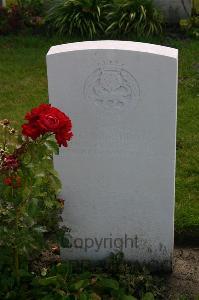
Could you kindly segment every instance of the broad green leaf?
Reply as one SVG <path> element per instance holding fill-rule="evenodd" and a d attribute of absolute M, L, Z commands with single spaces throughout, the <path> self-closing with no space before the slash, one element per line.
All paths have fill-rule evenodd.
<path fill-rule="evenodd" d="M 105 288 L 109 288 L 114 290 L 118 290 L 119 289 L 119 285 L 118 281 L 115 281 L 117 280 L 107 278 L 101 277 L 99 281 L 100 285 Z"/>
<path fill-rule="evenodd" d="M 48 231 L 47 230 L 44 226 L 36 226 L 32 229 L 35 231 L 40 233 L 44 233 Z"/>
<path fill-rule="evenodd" d="M 41 278 L 33 280 L 33 284 L 36 285 L 45 286 L 52 285 L 56 285 L 57 283 L 57 276 L 51 276 L 53 277 Z"/>
<path fill-rule="evenodd" d="M 125 295 L 121 297 L 120 300 L 136 300 L 138 299 L 130 295 Z"/>
<path fill-rule="evenodd" d="M 77 291 L 84 288 L 89 285 L 90 285 L 90 281 L 87 279 L 83 280 L 80 280 L 72 284 L 71 283 L 70 290 L 74 291 Z"/>
<path fill-rule="evenodd" d="M 32 198 L 29 203 L 28 208 L 28 212 L 31 216 L 35 216 L 37 214 L 38 206 L 39 199 L 35 198 Z"/>
<path fill-rule="evenodd" d="M 48 149 L 49 150 L 55 154 L 58 155 L 59 153 L 59 147 L 56 141 L 50 140 L 46 140 L 44 144 L 45 144 Z"/>
<path fill-rule="evenodd" d="M 150 292 L 146 293 L 141 299 L 142 300 L 155 300 L 154 295 Z"/>
<path fill-rule="evenodd" d="M 88 300 L 91 298 L 86 294 L 88 293 L 81 293 L 79 296 L 79 300 Z"/>
<path fill-rule="evenodd" d="M 90 296 L 91 300 L 101 300 L 102 299 L 98 294 L 94 293 L 93 292 Z"/>
<path fill-rule="evenodd" d="M 60 192 L 61 190 L 62 184 L 61 186 L 61 181 L 56 177 L 52 175 L 50 175 L 52 187 L 54 190 L 56 194 Z"/>

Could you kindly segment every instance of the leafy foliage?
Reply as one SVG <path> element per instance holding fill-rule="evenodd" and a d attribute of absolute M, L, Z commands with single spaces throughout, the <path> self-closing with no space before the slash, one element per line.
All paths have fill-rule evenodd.
<path fill-rule="evenodd" d="M 146 267 L 142 267 L 138 264 L 130 264 L 124 261 L 124 257 L 122 253 L 115 254 L 117 255 L 112 254 L 108 259 L 107 264 L 107 269 L 110 275 L 116 278 L 120 286 L 122 286 L 127 294 L 136 296 L 136 298 L 144 300 L 148 300 L 155 299 L 150 297 L 146 298 L 142 298 L 148 296 L 152 293 L 153 297 L 156 299 L 161 299 L 164 291 L 164 287 L 162 284 L 162 279 L 156 276 L 152 276 Z"/>
<path fill-rule="evenodd" d="M 0 142 L 0 188 L 1 192 L 0 201 L 0 234 L 1 238 L 0 247 L 1 254 L 0 265 L 0 271 L 10 270 L 10 274 L 13 274 L 18 283 L 21 276 L 20 274 L 21 270 L 28 270 L 28 261 L 31 255 L 38 253 L 47 246 L 45 235 L 50 235 L 54 242 L 59 242 L 64 241 L 65 228 L 59 228 L 60 214 L 63 204 L 56 198 L 61 188 L 61 183 L 56 172 L 53 167 L 52 158 L 53 153 L 58 154 L 59 148 L 54 136 L 50 133 L 44 134 L 34 140 L 32 140 L 19 134 L 12 128 L 8 120 L 4 120 L 0 124 L 1 135 L 2 139 Z"/>
<path fill-rule="evenodd" d="M 106 30 L 107 33 L 113 34 L 115 33 L 120 35 L 123 34 L 135 34 L 140 36 L 145 35 L 147 36 L 160 34 L 162 32 L 163 22 L 163 18 L 161 14 L 155 7 L 152 0 L 128 0 L 124 1 L 122 0 L 118 0 L 110 4 L 109 14 L 108 12 L 107 18 L 109 23 L 109 25 Z"/>
<path fill-rule="evenodd" d="M 6 34 L 10 32 L 16 32 L 22 28 L 23 28 L 24 24 L 24 16 L 22 11 L 19 6 L 15 5 L 14 5 L 9 8 L 0 6 L 0 34 Z"/>
<path fill-rule="evenodd" d="M 107 34 L 118 37 L 122 34 L 128 34 L 130 33 L 140 35 L 155 35 L 161 33 L 163 24 L 163 19 L 161 14 L 155 7 L 152 0 L 74 0 L 50 0 L 46 1 L 42 0 L 18 0 L 16 4 L 11 6 L 8 13 L 10 17 L 6 16 L 7 12 L 2 10 L 0 13 L 2 16 L 2 21 L 0 21 L 0 32 L 6 32 L 26 28 L 46 28 L 45 23 L 50 32 L 54 32 L 60 35 L 75 36 L 92 39 Z M 9 22 L 8 23 L 9 17 L 14 25 L 8 28 Z"/>
<path fill-rule="evenodd" d="M 30 28 L 34 30 L 37 30 L 43 28 L 44 23 L 45 7 L 44 0 L 18 0 L 17 3 L 18 3 L 16 7 L 18 7 L 18 8 L 22 13 L 24 21 L 24 28 Z"/>
<path fill-rule="evenodd" d="M 0 34 L 6 34 L 16 32 L 23 30 L 23 31 L 29 28 L 34 29 L 39 29 L 44 25 L 44 21 L 43 17 L 44 13 L 44 9 L 45 5 L 43 0 L 19 0 L 15 2 L 17 3 L 12 3 L 10 6 L 6 7 L 0 7 Z"/>
<path fill-rule="evenodd" d="M 26 13 L 30 15 L 39 16 L 43 14 L 44 12 L 44 0 L 17 0 L 17 3 Z"/>
<path fill-rule="evenodd" d="M 180 21 L 180 25 L 181 31 L 187 34 L 187 35 L 197 39 L 199 38 L 199 14 L 197 15 L 195 15 L 188 19 L 181 19 Z"/>
<path fill-rule="evenodd" d="M 88 38 L 92 39 L 94 37 L 105 33 L 118 36 L 122 34 L 134 33 L 140 35 L 144 34 L 149 35 L 153 35 L 158 34 L 162 31 L 163 19 L 160 13 L 154 6 L 152 0 L 112 0 L 108 1 L 92 0 L 58 0 L 51 8 L 47 14 L 47 22 L 52 29 L 62 35 L 64 34 L 70 36 L 75 35 L 79 35 L 84 38 Z"/>
<path fill-rule="evenodd" d="M 44 273 L 35 275 L 25 272 L 24 273 L 20 288 L 13 285 L 12 281 L 4 281 L 4 286 L 2 286 L 0 281 L 0 296 L 9 299 L 15 299 L 17 295 L 22 299 L 30 300 L 34 299 L 49 300 L 64 300 L 68 299 L 73 300 L 98 300 L 102 299 L 129 300 L 146 300 L 163 299 L 163 295 L 162 282 L 156 278 L 152 279 L 152 277 L 147 271 L 142 269 L 138 266 L 133 267 L 129 265 L 122 260 L 122 254 L 112 255 L 103 266 L 94 266 L 91 264 L 83 262 L 62 262 L 48 268 Z M 131 278 L 131 285 L 129 279 L 129 278 Z"/>
<path fill-rule="evenodd" d="M 50 28 L 62 35 L 65 34 L 70 36 L 75 35 L 79 35 L 82 37 L 89 37 L 91 40 L 94 36 L 98 36 L 99 34 L 104 32 L 106 25 L 105 13 L 106 7 L 105 1 L 97 0 L 59 0 L 52 4 L 52 6 L 48 12 L 46 20 Z"/>
<path fill-rule="evenodd" d="M 7 19 L 8 21 L 8 12 L 6 8 L 4 7 L 0 7 L 0 34 L 4 34 L 8 32 L 9 28 L 9 25 Z"/>

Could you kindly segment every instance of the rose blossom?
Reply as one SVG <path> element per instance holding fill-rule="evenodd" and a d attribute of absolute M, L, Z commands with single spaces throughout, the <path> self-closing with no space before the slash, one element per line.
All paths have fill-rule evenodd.
<path fill-rule="evenodd" d="M 28 113 L 26 114 L 25 119 L 28 120 L 28 123 L 22 125 L 22 134 L 28 137 L 30 137 L 34 140 L 41 135 L 52 132 L 55 136 L 59 145 L 67 146 L 67 142 L 71 139 L 72 135 L 71 128 L 72 130 L 72 125 L 71 121 L 68 116 L 67 116 L 57 108 L 53 107 L 49 104 L 41 104 L 41 105 L 33 109 Z"/>

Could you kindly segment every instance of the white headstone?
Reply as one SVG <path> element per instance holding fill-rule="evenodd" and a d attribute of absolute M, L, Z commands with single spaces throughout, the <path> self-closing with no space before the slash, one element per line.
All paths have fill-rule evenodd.
<path fill-rule="evenodd" d="M 127 260 L 149 263 L 157 268 L 171 269 L 174 234 L 174 201 L 175 167 L 176 125 L 177 74 L 178 53 L 176 49 L 148 44 L 119 41 L 95 41 L 61 45 L 53 47 L 48 51 L 47 58 L 49 95 L 50 103 L 64 111 L 72 119 L 74 137 L 68 149 L 62 149 L 61 154 L 54 159 L 55 166 L 61 177 L 63 184 L 62 197 L 66 200 L 63 216 L 64 222 L 72 228 L 71 248 L 62 250 L 62 258 L 100 260 L 105 258 L 112 252 L 122 251 Z"/>

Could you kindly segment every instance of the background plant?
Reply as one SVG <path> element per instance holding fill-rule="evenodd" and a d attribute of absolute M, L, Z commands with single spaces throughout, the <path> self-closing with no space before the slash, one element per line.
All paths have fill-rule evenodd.
<path fill-rule="evenodd" d="M 192 15 L 190 18 L 186 19 L 181 19 L 180 22 L 180 28 L 183 33 L 191 37 L 193 37 L 197 39 L 199 38 L 199 2 L 198 0 L 194 0 L 196 1 L 193 1 Z"/>
<path fill-rule="evenodd" d="M 36 15 L 38 16 L 43 14 L 44 12 L 44 0 L 17 0 L 16 5 L 17 3 L 19 7 L 28 13 L 32 15 Z"/>
<path fill-rule="evenodd" d="M 8 10 L 4 7 L 0 7 L 0 34 L 4 34 L 8 32 L 9 30 L 8 15 Z"/>
<path fill-rule="evenodd" d="M 19 287 L 13 286 L 10 282 L 10 288 L 5 294 L 5 285 L 8 285 L 8 282 L 4 281 L 4 286 L 0 290 L 0 296 L 7 299 L 16 299 L 18 296 L 21 299 L 31 300 L 35 299 L 48 300 L 99 300 L 103 299 L 128 300 L 147 300 L 164 299 L 163 290 L 164 292 L 163 281 L 152 276 L 147 270 L 143 269 L 139 266 L 132 266 L 123 261 L 122 256 L 120 253 L 110 256 L 107 262 L 95 266 L 91 263 L 87 262 L 60 262 L 48 267 L 40 273 L 34 274 L 29 274 L 24 276 Z"/>
<path fill-rule="evenodd" d="M 135 34 L 139 36 L 146 35 L 144 36 L 157 35 L 162 32 L 164 22 L 162 14 L 158 10 L 154 5 L 152 0 L 129 0 L 125 1 L 121 0 L 117 0 L 110 5 L 109 13 L 107 15 L 108 23 L 109 25 L 106 30 L 107 33 L 120 35 L 129 34 Z"/>
<path fill-rule="evenodd" d="M 17 6 L 19 8 L 23 15 L 24 21 L 24 26 L 28 28 L 37 29 L 41 29 L 44 24 L 45 6 L 45 1 L 43 0 L 17 0 L 17 4 L 14 6 Z"/>
<path fill-rule="evenodd" d="M 8 8 L 6 7 L 0 7 L 0 34 L 6 34 L 12 32 L 17 32 L 23 28 L 24 26 L 24 16 L 22 11 L 19 6 L 16 5 L 12 5 L 12 6 Z"/>
<path fill-rule="evenodd" d="M 2 34 L 15 33 L 20 31 L 24 31 L 28 29 L 33 29 L 34 31 L 43 28 L 44 23 L 45 5 L 44 1 L 42 0 L 17 0 L 19 1 L 12 2 L 6 7 L 0 7 L 0 34 Z"/>
<path fill-rule="evenodd" d="M 106 25 L 106 1 L 96 0 L 60 0 L 53 3 L 49 11 L 48 11 L 46 20 L 50 28 L 61 35 L 67 35 L 69 36 L 76 35 L 80 36 L 84 38 L 88 38 L 92 39 L 97 36 L 101 34 L 105 31 Z"/>
<path fill-rule="evenodd" d="M 4 25 L 4 33 L 25 28 L 40 29 L 48 29 L 49 32 L 72 37 L 78 36 L 85 39 L 91 39 L 107 35 L 119 37 L 126 34 L 147 35 L 157 35 L 162 32 L 163 22 L 163 18 L 161 14 L 154 5 L 152 0 L 95 0 L 58 0 L 54 1 L 50 0 L 17 0 L 15 4 L 11 4 L 9 11 L 11 22 L 10 20 L 11 25 L 8 30 Z M 5 13 L 3 13 L 2 23 L 9 19 L 5 17 Z M 0 22 L 0 28 L 3 27 Z M 44 26 L 46 23 L 47 27 Z"/>
<path fill-rule="evenodd" d="M 78 264 L 64 262 L 58 264 L 50 269 L 46 277 L 44 278 L 35 278 L 33 281 L 33 294 L 36 299 L 41 297 L 41 295 L 48 295 L 49 299 L 75 299 L 79 300 L 83 299 L 88 300 L 112 299 L 119 300 L 135 300 L 139 299 L 144 300 L 154 300 L 157 294 L 153 294 L 153 292 L 145 292 L 151 288 L 147 287 L 143 284 L 148 282 L 149 275 L 140 270 L 136 273 L 134 268 L 134 274 L 131 275 L 134 280 L 134 285 L 137 289 L 129 291 L 124 284 L 120 281 L 118 277 L 123 276 L 124 282 L 128 278 L 130 269 L 126 270 L 126 274 L 118 273 L 111 273 L 107 270 L 111 269 L 111 263 L 117 256 L 114 255 L 109 258 L 109 262 L 105 266 L 96 268 L 89 264 L 86 266 L 79 264 L 79 273 L 77 268 Z M 123 261 L 118 266 L 125 268 L 127 266 Z M 154 286 L 156 286 L 156 290 L 160 291 L 160 286 L 154 282 Z M 139 276 L 141 279 L 141 273 L 143 282 L 137 285 L 137 282 L 140 281 Z M 117 268 L 117 272 L 122 271 Z M 50 296 L 49 295 L 49 290 L 51 291 Z M 140 293 L 136 293 L 138 289 Z"/>

